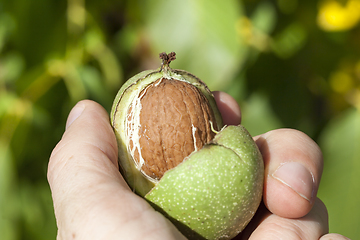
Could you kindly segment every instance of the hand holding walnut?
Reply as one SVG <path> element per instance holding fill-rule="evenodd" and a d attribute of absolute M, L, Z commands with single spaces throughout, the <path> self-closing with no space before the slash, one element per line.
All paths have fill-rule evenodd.
<path fill-rule="evenodd" d="M 132 192 L 127 185 L 118 170 L 116 141 L 108 119 L 108 115 L 102 107 L 92 101 L 82 101 L 75 106 L 69 116 L 66 130 L 62 139 L 53 151 L 50 159 L 48 171 L 48 179 L 51 187 L 58 228 L 58 239 L 185 239 L 169 221 L 150 207 L 147 202 Z M 327 222 L 326 208 L 316 197 L 316 190 L 318 186 L 322 169 L 322 163 L 321 154 L 315 143 L 303 134 L 292 130 L 276 130 L 255 138 L 264 157 L 266 171 L 264 191 L 264 203 L 266 207 L 262 207 L 254 220 L 243 233 L 243 239 L 252 232 L 251 239 L 263 239 L 262 236 L 271 234 L 274 239 L 281 237 L 291 239 L 296 234 L 304 239 L 318 239 L 328 231 Z M 295 162 L 302 165 L 293 168 L 307 169 L 313 178 L 311 186 L 298 186 L 296 181 L 281 174 L 275 175 L 280 166 L 286 166 L 285 162 Z M 231 121 L 240 122 L 240 112 L 233 99 L 225 100 L 229 96 L 218 92 L 215 96 L 223 116 L 228 115 L 225 124 Z M 305 149 L 309 154 L 305 156 L 301 154 Z M 298 175 L 306 178 L 306 172 Z M 332 239 L 345 239 L 340 236 Z M 309 199 L 306 194 L 311 191 Z M 274 230 L 274 226 L 282 227 Z M 286 147 L 279 148 L 284 143 Z"/>

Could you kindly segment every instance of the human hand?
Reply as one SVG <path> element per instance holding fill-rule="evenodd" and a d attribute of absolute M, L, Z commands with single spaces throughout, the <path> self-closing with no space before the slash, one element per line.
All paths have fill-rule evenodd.
<path fill-rule="evenodd" d="M 110 125 L 108 114 L 99 104 L 86 100 L 78 103 L 69 114 L 64 135 L 51 154 L 48 169 L 48 180 L 51 188 L 58 229 L 58 239 L 181 239 L 185 239 L 177 229 L 167 219 L 157 212 L 143 199 L 132 192 L 122 177 L 118 169 L 117 156 L 117 143 L 112 129 Z M 283 129 L 269 132 L 255 138 L 258 145 L 264 157 L 265 169 L 264 202 L 249 225 L 237 239 L 347 239 L 339 235 L 325 235 L 328 231 L 327 214 L 325 206 L 316 197 L 322 170 L 322 158 L 320 150 L 314 142 L 304 134 L 295 130 Z M 223 117 L 225 124 L 239 124 L 241 119 L 240 111 L 236 102 L 225 93 L 215 92 L 215 97 Z"/>

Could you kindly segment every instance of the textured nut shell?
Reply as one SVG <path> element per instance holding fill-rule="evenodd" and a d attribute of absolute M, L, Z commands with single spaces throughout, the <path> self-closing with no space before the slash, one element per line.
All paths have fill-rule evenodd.
<path fill-rule="evenodd" d="M 166 72 L 161 69 L 155 70 L 145 71 L 138 74 L 129 79 L 121 88 L 117 94 L 114 100 L 110 115 L 112 125 L 118 142 L 119 156 L 119 161 L 122 173 L 127 182 L 134 191 L 143 196 L 151 190 L 157 182 L 157 180 L 151 179 L 143 174 L 135 163 L 129 151 L 128 145 L 129 145 L 126 135 L 126 133 L 128 126 L 125 125 L 129 107 L 139 95 L 140 92 L 150 84 L 162 78 L 174 79 L 177 80 L 187 82 L 197 87 L 207 99 L 216 119 L 215 129 L 222 129 L 222 122 L 221 115 L 217 108 L 213 95 L 204 83 L 195 76 L 183 70 L 169 69 Z"/>
<path fill-rule="evenodd" d="M 133 133 L 140 135 L 133 138 L 139 141 L 139 148 L 134 151 L 134 158 L 138 165 L 142 163 L 141 170 L 148 176 L 155 179 L 160 179 L 167 170 L 175 167 L 194 151 L 200 149 L 207 143 L 212 140 L 215 134 L 212 130 L 212 126 L 217 127 L 215 117 L 207 99 L 198 88 L 191 84 L 186 82 L 173 79 L 162 78 L 146 87 L 140 94 L 141 98 L 140 125 L 138 133 Z M 130 108 L 127 121 L 132 122 L 133 115 Z M 130 150 L 135 146 L 130 139 Z M 131 128 L 134 124 L 129 124 L 129 132 L 133 132 Z"/>

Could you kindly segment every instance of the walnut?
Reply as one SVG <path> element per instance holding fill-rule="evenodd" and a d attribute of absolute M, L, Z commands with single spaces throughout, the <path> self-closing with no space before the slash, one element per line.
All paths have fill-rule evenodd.
<path fill-rule="evenodd" d="M 193 85 L 184 81 L 162 78 L 149 85 L 141 91 L 138 97 L 141 100 L 133 103 L 141 105 L 140 120 L 137 124 L 134 115 L 132 112 L 133 107 L 129 109 L 127 121 L 129 127 L 127 131 L 130 138 L 129 147 L 137 164 L 141 166 L 141 170 L 149 177 L 159 180 L 166 171 L 175 167 L 194 151 L 200 149 L 207 143 L 212 140 L 215 135 L 211 125 L 214 125 L 217 131 L 216 119 L 207 99 L 199 89 Z"/>
<path fill-rule="evenodd" d="M 144 198 L 158 211 L 166 217 L 189 239 L 233 239 L 248 224 L 258 207 L 262 198 L 264 173 L 264 167 L 261 154 L 250 134 L 241 126 L 222 126 L 222 119 L 212 94 L 206 85 L 199 79 L 187 71 L 171 69 L 168 64 L 175 59 L 175 53 L 161 53 L 162 63 L 161 69 L 144 71 L 129 79 L 120 89 L 114 101 L 110 118 L 117 139 L 120 170 L 131 189 Z"/>

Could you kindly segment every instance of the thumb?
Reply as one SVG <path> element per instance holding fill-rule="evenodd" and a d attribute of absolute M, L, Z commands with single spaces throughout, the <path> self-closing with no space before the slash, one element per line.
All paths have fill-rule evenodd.
<path fill-rule="evenodd" d="M 119 178 L 117 159 L 117 145 L 116 140 L 110 125 L 107 112 L 98 104 L 91 101 L 85 100 L 78 103 L 72 110 L 69 115 L 66 125 L 66 130 L 62 138 L 53 151 L 50 158 L 48 169 L 48 178 L 50 185 L 58 183 L 57 178 L 61 177 L 65 169 L 68 176 L 71 172 L 76 171 L 85 166 L 96 166 L 98 171 L 102 171 L 106 172 L 114 177 Z M 65 186 L 68 182 L 75 183 L 73 180 L 78 181 L 82 179 L 62 179 L 61 184 Z M 55 184 L 54 187 L 61 187 Z"/>
<path fill-rule="evenodd" d="M 116 138 L 109 122 L 109 117 L 106 111 L 97 103 L 86 100 L 78 103 L 72 110 L 68 118 L 66 130 L 61 140 L 52 152 L 48 167 L 48 179 L 52 194 L 58 230 L 58 239 L 141 239 L 145 236 L 149 239 L 171 239 L 175 236 L 181 237 L 178 231 L 163 217 L 152 209 L 147 202 L 133 193 L 129 188 L 118 170 Z"/>
<path fill-rule="evenodd" d="M 106 111 L 99 104 L 86 100 L 78 103 L 72 110 L 69 115 L 66 126 L 66 130 L 62 138 L 53 151 L 51 155 L 48 167 L 48 179 L 52 193 L 53 200 L 58 229 L 58 239 L 71 239 L 75 237 L 84 237 L 83 232 L 84 232 L 83 223 L 90 223 L 90 219 L 95 220 L 89 216 L 97 208 L 101 208 L 101 198 L 110 201 L 107 197 L 111 192 L 117 192 L 127 190 L 127 186 L 119 173 L 117 165 L 117 151 L 116 140 L 111 128 Z"/>

